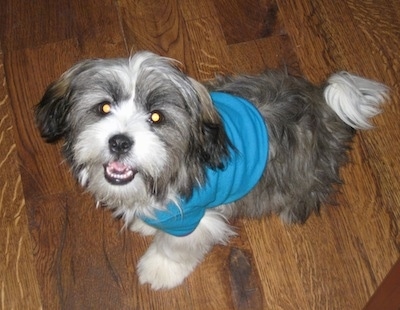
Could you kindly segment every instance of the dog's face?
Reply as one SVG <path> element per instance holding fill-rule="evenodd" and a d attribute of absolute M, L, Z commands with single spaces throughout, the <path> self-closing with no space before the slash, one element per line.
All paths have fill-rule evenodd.
<path fill-rule="evenodd" d="M 204 87 L 179 71 L 170 60 L 147 52 L 141 52 L 128 59 L 90 60 L 79 63 L 63 74 L 59 80 L 50 85 L 36 110 L 36 120 L 42 136 L 48 143 L 64 137 L 64 154 L 79 182 L 95 195 L 97 200 L 116 208 L 118 205 L 145 206 L 151 204 L 162 203 L 176 195 L 189 196 L 195 184 L 203 181 L 204 168 L 208 166 L 214 168 L 220 167 L 228 153 L 225 133 L 219 116 L 216 112 Z"/>

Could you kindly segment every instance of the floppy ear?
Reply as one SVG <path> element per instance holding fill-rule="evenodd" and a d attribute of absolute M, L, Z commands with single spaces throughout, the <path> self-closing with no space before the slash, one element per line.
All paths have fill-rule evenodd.
<path fill-rule="evenodd" d="M 229 155 L 229 150 L 230 142 L 227 136 L 220 116 L 212 103 L 211 98 L 206 88 L 201 84 L 193 79 L 189 78 L 199 97 L 200 103 L 200 108 L 201 120 L 200 124 L 201 138 L 200 144 L 202 160 L 206 164 L 213 169 L 222 169 Z"/>
<path fill-rule="evenodd" d="M 67 99 L 70 86 L 70 79 L 65 76 L 61 76 L 59 80 L 50 84 L 40 102 L 35 108 L 35 116 L 36 124 L 40 132 L 43 139 L 47 142 L 54 142 L 61 138 L 66 133 L 66 127 L 65 120 L 70 109 L 70 105 Z"/>

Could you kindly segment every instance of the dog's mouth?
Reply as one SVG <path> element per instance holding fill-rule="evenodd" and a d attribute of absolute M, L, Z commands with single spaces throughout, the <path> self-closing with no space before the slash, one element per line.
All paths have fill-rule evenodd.
<path fill-rule="evenodd" d="M 137 170 L 130 166 L 125 164 L 118 161 L 114 161 L 112 162 L 108 162 L 110 163 L 104 165 L 104 172 L 105 178 L 110 184 L 117 185 L 124 185 L 132 181 L 134 178 L 137 172 Z"/>

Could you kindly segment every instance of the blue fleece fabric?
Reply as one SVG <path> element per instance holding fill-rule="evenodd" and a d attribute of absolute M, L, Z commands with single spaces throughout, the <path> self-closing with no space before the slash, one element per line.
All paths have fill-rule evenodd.
<path fill-rule="evenodd" d="M 192 196 L 188 199 L 180 199 L 180 206 L 170 201 L 165 210 L 156 210 L 154 217 L 143 217 L 142 220 L 147 224 L 174 236 L 186 236 L 194 231 L 204 215 L 207 208 L 211 208 L 236 201 L 248 194 L 258 182 L 262 175 L 267 163 L 268 155 L 268 135 L 266 125 L 258 110 L 247 100 L 226 93 L 214 92 L 211 97 L 217 110 L 223 121 L 227 135 L 235 149 L 230 149 L 230 157 L 223 170 L 206 169 L 206 183 L 201 187 L 195 188 Z"/>

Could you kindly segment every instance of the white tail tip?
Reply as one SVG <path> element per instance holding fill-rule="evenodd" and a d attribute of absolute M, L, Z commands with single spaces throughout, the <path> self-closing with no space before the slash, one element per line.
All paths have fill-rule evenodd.
<path fill-rule="evenodd" d="M 351 74 L 347 72 L 340 72 L 333 75 L 328 79 L 326 88 L 324 90 L 324 96 L 327 103 L 338 115 L 346 124 L 356 129 L 369 129 L 373 127 L 370 123 L 370 118 L 380 113 L 380 105 L 387 99 L 389 91 L 388 87 L 383 84 L 357 76 Z"/>

